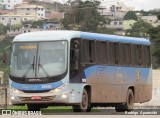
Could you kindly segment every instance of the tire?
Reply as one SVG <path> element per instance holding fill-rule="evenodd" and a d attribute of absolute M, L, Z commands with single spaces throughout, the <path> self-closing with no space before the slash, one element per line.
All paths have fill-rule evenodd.
<path fill-rule="evenodd" d="M 124 104 L 122 104 L 115 106 L 115 110 L 118 112 L 131 111 L 133 110 L 134 104 L 134 95 L 132 90 L 130 89 L 129 88 L 127 92 L 126 103 Z"/>
<path fill-rule="evenodd" d="M 88 94 L 86 90 L 87 89 L 84 89 L 82 95 L 82 101 L 79 105 L 73 106 L 73 111 L 76 112 L 90 112 L 91 110 L 89 98 Z"/>
<path fill-rule="evenodd" d="M 28 111 L 40 111 L 40 106 L 35 104 L 27 104 Z"/>

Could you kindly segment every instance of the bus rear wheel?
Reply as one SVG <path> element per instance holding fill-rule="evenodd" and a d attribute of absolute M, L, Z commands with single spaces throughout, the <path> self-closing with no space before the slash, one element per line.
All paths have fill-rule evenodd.
<path fill-rule="evenodd" d="M 126 103 L 124 104 L 122 104 L 115 106 L 115 110 L 118 112 L 131 111 L 133 110 L 134 104 L 134 95 L 132 90 L 130 89 L 129 88 L 127 92 Z"/>
<path fill-rule="evenodd" d="M 84 89 L 82 95 L 82 101 L 79 105 L 73 106 L 73 111 L 76 112 L 90 112 L 91 110 L 89 98 L 88 94 L 86 89 Z"/>

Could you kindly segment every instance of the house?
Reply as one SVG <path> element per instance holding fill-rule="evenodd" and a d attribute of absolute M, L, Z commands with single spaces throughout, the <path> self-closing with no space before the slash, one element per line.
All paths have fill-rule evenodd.
<path fill-rule="evenodd" d="M 110 12 L 108 8 L 105 6 L 100 5 L 99 7 L 98 5 L 98 12 L 101 14 L 99 15 L 106 16 L 110 13 L 108 12 Z"/>
<path fill-rule="evenodd" d="M 11 11 L 7 10 L 0 10 L 0 14 L 2 15 L 7 14 Z"/>
<path fill-rule="evenodd" d="M 56 2 L 56 0 L 35 0 L 41 2 L 52 3 L 52 4 Z"/>
<path fill-rule="evenodd" d="M 125 30 L 125 31 L 129 29 L 131 29 L 134 24 L 134 23 L 138 22 L 134 20 L 124 20 L 123 23 L 123 30 Z"/>
<path fill-rule="evenodd" d="M 25 13 L 27 15 L 36 14 L 36 16 L 38 19 L 45 18 L 45 8 L 41 6 L 37 5 L 30 5 L 26 2 L 23 2 L 23 4 L 19 5 L 18 4 L 15 8 L 16 15 L 17 14 Z"/>
<path fill-rule="evenodd" d="M 113 20 L 109 22 L 108 22 L 106 26 L 107 28 L 115 30 L 115 34 L 120 35 L 124 35 L 125 33 L 125 31 L 123 29 L 123 20 Z"/>
<path fill-rule="evenodd" d="M 9 25 L 12 26 L 10 25 L 20 24 L 21 22 L 21 17 L 13 14 L 7 14 L 5 15 L 1 15 L 0 18 L 0 23 L 1 23 L 5 26 Z"/>
<path fill-rule="evenodd" d="M 32 13 L 34 14 L 26 15 L 25 13 L 17 14 L 9 13 L 11 14 L 0 15 L 0 23 L 1 23 L 6 26 L 8 25 L 12 26 L 10 25 L 21 24 L 23 22 L 33 20 L 38 20 L 36 16 L 36 14 Z"/>
<path fill-rule="evenodd" d="M 154 15 L 152 16 L 141 16 L 141 18 L 140 19 L 146 22 L 151 24 L 155 27 L 158 27 L 156 26 L 160 25 L 160 23 L 158 22 L 160 22 L 157 17 L 158 16 Z"/>
<path fill-rule="evenodd" d="M 118 35 L 125 35 L 125 31 L 128 29 L 131 29 L 134 23 L 138 22 L 134 20 L 113 20 L 110 22 L 108 22 L 106 26 L 107 28 L 115 30 L 115 33 Z"/>
<path fill-rule="evenodd" d="M 118 30 L 122 30 L 123 28 L 123 20 L 112 20 L 112 21 L 107 23 L 106 27 L 112 29 Z"/>
<path fill-rule="evenodd" d="M 44 23 L 43 27 L 44 29 L 55 30 L 61 30 L 62 28 L 62 24 L 59 22 L 47 22 L 45 23 Z"/>
<path fill-rule="evenodd" d="M 123 18 L 128 11 L 132 11 L 135 9 L 133 7 L 129 7 L 125 5 L 125 4 L 121 2 L 117 2 L 116 4 L 112 4 L 110 7 L 110 12 L 108 12 L 107 16 L 111 19 L 123 19 Z"/>
<path fill-rule="evenodd" d="M 3 9 L 14 9 L 15 5 L 20 4 L 22 4 L 23 0 L 0 0 L 0 8 Z"/>

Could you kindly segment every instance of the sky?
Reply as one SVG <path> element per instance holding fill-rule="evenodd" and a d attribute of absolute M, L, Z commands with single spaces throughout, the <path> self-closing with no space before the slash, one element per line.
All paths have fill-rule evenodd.
<path fill-rule="evenodd" d="M 102 1 L 103 5 L 102 3 L 103 6 L 107 4 L 110 4 L 118 2 L 123 2 L 128 6 L 136 7 L 135 8 L 135 10 L 145 10 L 146 11 L 159 8 L 160 10 L 160 0 L 99 0 Z M 58 0 L 59 2 L 63 3 L 69 0 Z M 56 1 L 58 1 L 56 0 L 54 0 Z"/>
<path fill-rule="evenodd" d="M 142 10 L 149 11 L 147 10 L 158 9 L 156 8 L 160 9 L 160 0 L 127 0 L 129 1 L 124 3 L 127 4 L 127 5 L 135 7 L 136 10 Z"/>

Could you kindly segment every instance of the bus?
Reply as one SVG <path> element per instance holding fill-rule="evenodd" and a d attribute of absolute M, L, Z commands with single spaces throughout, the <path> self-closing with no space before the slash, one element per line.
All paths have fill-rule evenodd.
<path fill-rule="evenodd" d="M 59 30 L 55 31 L 43 31 L 20 34 L 14 38 L 12 48 L 9 79 L 9 87 L 11 98 L 11 103 L 14 105 L 27 105 L 28 110 L 39 110 L 42 108 L 46 108 L 49 106 L 55 106 L 59 105 L 72 106 L 74 112 L 89 112 L 94 107 L 101 107 L 114 106 L 116 111 L 130 111 L 134 108 L 134 103 L 142 103 L 151 100 L 152 96 L 152 71 L 150 47 L 150 40 L 143 38 L 137 38 L 104 34 L 76 31 Z"/>

